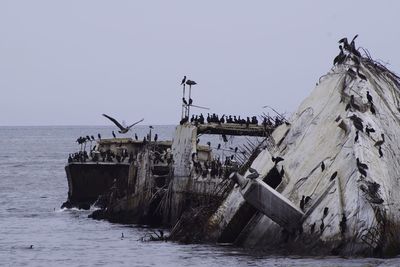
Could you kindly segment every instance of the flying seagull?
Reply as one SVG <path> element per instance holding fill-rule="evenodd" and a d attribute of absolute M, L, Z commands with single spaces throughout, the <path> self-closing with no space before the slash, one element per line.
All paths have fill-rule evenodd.
<path fill-rule="evenodd" d="M 124 134 L 128 132 L 133 126 L 143 121 L 145 119 L 142 119 L 136 122 L 129 126 L 125 127 L 120 124 L 117 120 L 105 114 L 101 114 L 105 117 L 112 121 L 120 130 L 118 132 L 122 134 Z"/>

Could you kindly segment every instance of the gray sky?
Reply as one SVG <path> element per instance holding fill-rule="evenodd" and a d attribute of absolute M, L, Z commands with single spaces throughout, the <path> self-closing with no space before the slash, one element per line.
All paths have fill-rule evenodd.
<path fill-rule="evenodd" d="M 350 39 L 358 32 L 357 45 L 367 48 L 374 58 L 390 63 L 389 68 L 398 73 L 400 69 L 399 41 L 400 37 L 399 1 L 139 1 L 30 1 L 0 0 L 0 125 L 105 125 L 110 123 L 100 115 L 106 113 L 129 123 L 145 117 L 145 124 L 175 124 L 179 121 L 182 92 L 179 82 L 185 74 L 199 84 L 192 89 L 194 104 L 210 107 L 212 112 L 243 115 L 262 114 L 262 105 L 270 105 L 283 112 L 293 112 L 314 87 L 317 80 L 331 68 L 333 59 L 338 53 L 338 39 L 347 35 Z"/>

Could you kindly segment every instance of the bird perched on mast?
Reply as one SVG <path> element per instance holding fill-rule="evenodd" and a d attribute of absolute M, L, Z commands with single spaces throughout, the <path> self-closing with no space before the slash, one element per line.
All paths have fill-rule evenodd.
<path fill-rule="evenodd" d="M 123 126 L 115 119 L 105 114 L 101 114 L 105 117 L 112 121 L 120 130 L 118 132 L 122 134 L 124 134 L 128 132 L 133 126 L 143 121 L 145 119 L 142 119 L 136 122 L 129 126 L 123 127 L 125 126 Z"/>
<path fill-rule="evenodd" d="M 181 85 L 185 85 L 186 80 L 186 76 L 185 75 L 181 82 Z"/>
<path fill-rule="evenodd" d="M 196 82 L 191 80 L 187 80 L 186 83 L 186 85 L 193 86 L 191 85 L 196 85 L 197 83 Z"/>

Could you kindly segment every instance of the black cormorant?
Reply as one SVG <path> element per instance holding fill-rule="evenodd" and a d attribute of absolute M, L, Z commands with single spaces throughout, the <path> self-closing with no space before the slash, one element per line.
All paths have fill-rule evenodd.
<path fill-rule="evenodd" d="M 323 213 L 324 217 L 328 215 L 328 209 L 329 211 L 328 207 L 325 207 Z"/>
<path fill-rule="evenodd" d="M 383 133 L 381 135 L 382 139 L 375 142 L 374 146 L 377 147 L 382 145 L 385 141 L 385 137 Z"/>
<path fill-rule="evenodd" d="M 343 48 L 348 51 L 350 52 L 351 50 L 351 48 L 346 37 L 341 39 L 340 38 L 339 43 L 343 43 Z"/>
<path fill-rule="evenodd" d="M 356 158 L 357 163 L 357 167 L 360 168 L 364 169 L 368 169 L 368 166 L 364 163 L 360 162 L 359 158 Z"/>
<path fill-rule="evenodd" d="M 367 100 L 372 104 L 373 103 L 373 99 L 371 95 L 370 96 L 369 91 L 367 91 Z"/>
<path fill-rule="evenodd" d="M 98 139 L 101 140 L 101 135 L 102 134 L 98 133 Z"/>
<path fill-rule="evenodd" d="M 190 86 L 198 84 L 196 82 L 191 80 L 187 80 L 186 83 L 186 84 Z"/>
<path fill-rule="evenodd" d="M 357 74 L 360 78 L 361 79 L 366 81 L 367 79 L 365 75 L 359 72 L 359 68 L 357 68 Z"/>
<path fill-rule="evenodd" d="M 331 175 L 330 180 L 331 181 L 335 179 L 337 175 L 337 171 L 336 171 Z"/>
<path fill-rule="evenodd" d="M 369 126 L 366 126 L 365 130 L 368 136 L 370 136 L 368 135 L 372 132 L 376 132 L 375 131 L 373 128 L 369 128 Z"/>
<path fill-rule="evenodd" d="M 322 220 L 320 227 L 321 234 L 323 232 L 324 228 L 324 223 L 322 219 L 321 222 Z"/>
<path fill-rule="evenodd" d="M 157 142 L 158 138 L 158 134 L 155 134 L 154 139 L 155 142 Z"/>
<path fill-rule="evenodd" d="M 185 75 L 181 82 L 181 85 L 184 85 L 186 81 L 186 77 Z"/>
<path fill-rule="evenodd" d="M 303 212 L 304 210 L 304 206 L 305 202 L 304 204 L 305 200 L 305 196 L 303 195 L 301 200 L 300 203 L 300 208 Z"/>
<path fill-rule="evenodd" d="M 344 60 L 346 57 L 346 55 L 344 54 L 342 46 L 341 45 L 339 46 L 340 52 L 334 59 L 333 63 L 334 65 L 339 64 L 341 64 Z"/>

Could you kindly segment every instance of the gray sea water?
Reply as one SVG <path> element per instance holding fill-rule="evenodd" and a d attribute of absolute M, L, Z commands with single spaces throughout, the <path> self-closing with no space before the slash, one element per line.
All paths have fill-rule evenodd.
<path fill-rule="evenodd" d="M 76 127 L 0 127 L 0 266 L 400 266 L 400 258 L 385 259 L 320 257 L 316 258 L 307 258 L 295 256 L 287 257 L 276 255 L 260 255 L 244 249 L 213 245 L 186 245 L 170 242 L 142 242 L 138 240 L 147 233 L 151 233 L 152 229 L 131 225 L 112 224 L 106 221 L 97 221 L 87 218 L 90 211 L 68 210 L 60 210 L 60 206 L 67 197 L 67 182 L 64 168 L 68 154 L 76 151 L 78 147 L 74 140 L 81 135 L 93 135 L 97 137 L 98 132 L 104 137 L 111 137 L 112 127 Z M 174 126 L 155 126 L 154 132 L 158 133 L 160 139 L 171 139 L 174 130 Z M 141 126 L 134 129 L 141 139 L 147 132 L 149 127 Z M 120 239 L 123 232 L 124 238 Z"/>

